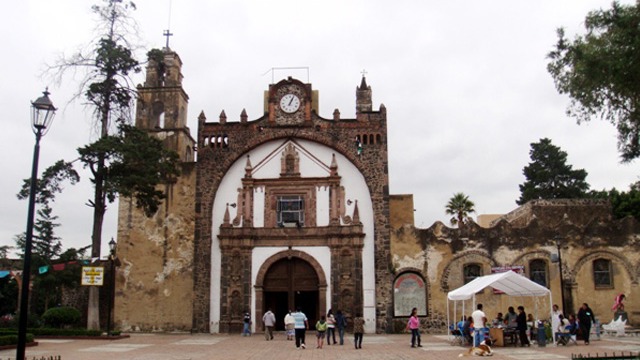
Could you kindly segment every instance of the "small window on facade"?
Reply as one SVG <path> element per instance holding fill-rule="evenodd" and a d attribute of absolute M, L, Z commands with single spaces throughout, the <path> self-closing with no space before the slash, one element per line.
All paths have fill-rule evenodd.
<path fill-rule="evenodd" d="M 482 276 L 482 270 L 480 265 L 476 264 L 467 264 L 469 265 L 465 265 L 463 269 L 464 281 L 465 284 L 470 282 L 476 278 Z"/>
<path fill-rule="evenodd" d="M 411 315 L 411 311 L 415 306 L 418 310 L 418 316 L 427 316 L 426 305 L 426 288 L 424 279 L 418 273 L 403 273 L 397 277 L 394 283 L 394 316 L 399 317 L 407 317 Z"/>
<path fill-rule="evenodd" d="M 302 197 L 297 195 L 288 195 L 286 196 L 279 196 L 277 199 L 277 221 L 279 226 L 285 227 L 304 226 L 304 201 Z"/>
<path fill-rule="evenodd" d="M 594 279 L 594 283 L 596 287 L 609 287 L 613 286 L 612 277 L 611 265 L 611 261 L 604 259 L 598 259 L 593 262 Z"/>
<path fill-rule="evenodd" d="M 535 282 L 544 287 L 548 287 L 547 280 L 547 263 L 543 260 L 539 259 L 535 259 L 530 262 L 529 267 L 529 271 L 530 279 Z"/>

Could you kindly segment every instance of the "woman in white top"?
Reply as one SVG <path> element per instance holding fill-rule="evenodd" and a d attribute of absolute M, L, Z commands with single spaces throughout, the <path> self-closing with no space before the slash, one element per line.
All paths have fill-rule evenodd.
<path fill-rule="evenodd" d="M 287 336 L 287 340 L 293 340 L 295 333 L 294 335 L 295 320 L 291 314 L 291 310 L 285 315 L 284 322 Z"/>

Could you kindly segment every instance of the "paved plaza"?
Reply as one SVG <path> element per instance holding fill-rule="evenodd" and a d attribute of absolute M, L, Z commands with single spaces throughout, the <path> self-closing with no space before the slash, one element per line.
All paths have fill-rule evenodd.
<path fill-rule="evenodd" d="M 247 359 L 276 359 L 280 360 L 291 359 L 365 359 L 369 360 L 380 359 L 455 359 L 468 348 L 450 345 L 447 335 L 422 335 L 422 348 L 410 348 L 410 334 L 365 334 L 362 349 L 355 350 L 350 335 L 346 338 L 344 345 L 325 345 L 323 349 L 316 349 L 315 333 L 307 332 L 306 350 L 296 349 L 293 341 L 287 341 L 283 333 L 278 333 L 273 341 L 265 341 L 263 334 L 255 334 L 249 338 L 238 335 L 142 334 L 132 334 L 130 338 L 115 340 L 38 339 L 39 346 L 27 348 L 27 359 L 61 355 L 62 360 L 74 360 L 78 359 L 103 360 L 127 359 L 138 360 Z M 600 340 L 593 339 L 588 346 L 583 345 L 559 346 L 549 345 L 543 348 L 533 345 L 528 348 L 513 347 L 495 348 L 493 359 L 512 359 L 523 360 L 546 359 L 571 359 L 572 354 L 608 354 L 624 352 L 640 352 L 640 337 L 604 337 Z M 0 360 L 15 359 L 15 350 L 2 350 L 0 354 Z"/>

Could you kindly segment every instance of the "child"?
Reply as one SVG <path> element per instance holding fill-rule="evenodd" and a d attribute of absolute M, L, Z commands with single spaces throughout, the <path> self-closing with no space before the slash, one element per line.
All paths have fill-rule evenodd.
<path fill-rule="evenodd" d="M 327 329 L 327 324 L 325 320 L 325 316 L 321 316 L 321 319 L 317 322 L 315 326 L 317 333 L 317 347 L 318 349 L 322 349 L 324 341 L 325 333 Z"/>
<path fill-rule="evenodd" d="M 417 313 L 417 308 L 413 308 L 409 320 L 407 324 L 407 330 L 410 330 L 412 335 L 411 340 L 411 347 L 413 348 L 418 347 L 422 347 L 421 343 L 420 330 L 420 324 L 419 319 Z"/>

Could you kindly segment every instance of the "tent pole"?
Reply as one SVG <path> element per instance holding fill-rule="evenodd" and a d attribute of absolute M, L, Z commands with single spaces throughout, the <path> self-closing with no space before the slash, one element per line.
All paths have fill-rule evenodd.
<path fill-rule="evenodd" d="M 550 311 L 550 315 L 549 319 L 552 324 L 553 311 L 553 307 L 552 294 L 553 293 L 549 292 L 549 301 Z M 555 345 L 557 345 L 556 340 L 555 331 L 557 330 L 553 329 L 551 331 L 554 344 Z"/>
<path fill-rule="evenodd" d="M 451 332 L 449 326 L 450 321 L 449 314 L 449 300 L 447 297 L 447 329 L 448 335 L 451 335 Z M 454 305 L 455 307 L 455 302 Z"/>
<path fill-rule="evenodd" d="M 456 327 L 457 321 L 457 300 L 454 304 L 454 322 L 453 320 L 454 329 L 458 328 Z"/>

